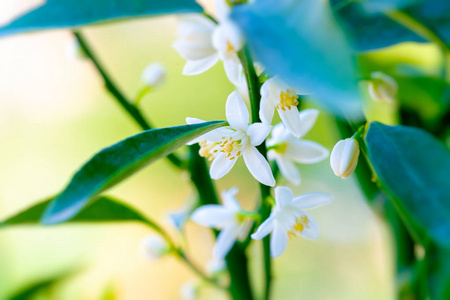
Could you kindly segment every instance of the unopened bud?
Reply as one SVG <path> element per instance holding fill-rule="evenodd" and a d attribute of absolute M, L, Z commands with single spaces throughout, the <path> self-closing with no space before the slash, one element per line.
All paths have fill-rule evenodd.
<path fill-rule="evenodd" d="M 339 141 L 334 147 L 331 153 L 330 162 L 332 168 L 336 176 L 341 177 L 345 179 L 349 177 L 354 171 L 357 165 L 359 155 L 360 151 L 358 142 L 353 138 L 347 138 L 347 139 Z"/>
<path fill-rule="evenodd" d="M 371 79 L 368 84 L 368 91 L 371 98 L 377 101 L 391 103 L 395 102 L 398 89 L 398 86 L 396 82 L 392 77 L 381 72 L 378 71 L 371 74 Z"/>
<path fill-rule="evenodd" d="M 168 244 L 159 236 L 155 235 L 149 235 L 142 239 L 142 240 L 140 244 L 140 251 L 145 258 L 149 260 L 156 260 L 168 254 L 170 250 L 170 248 Z"/>
<path fill-rule="evenodd" d="M 166 78 L 166 72 L 164 66 L 160 63 L 156 62 L 151 64 L 146 67 L 142 74 L 142 81 L 147 85 L 151 87 L 156 87 L 161 86 L 164 82 Z"/>

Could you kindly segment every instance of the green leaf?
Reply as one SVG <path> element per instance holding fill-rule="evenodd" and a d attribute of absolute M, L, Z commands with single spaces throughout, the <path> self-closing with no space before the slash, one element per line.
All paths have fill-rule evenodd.
<path fill-rule="evenodd" d="M 335 13 L 341 20 L 345 29 L 353 43 L 354 48 L 359 51 L 365 51 L 377 49 L 408 41 L 415 42 L 427 42 L 424 38 L 392 20 L 383 13 L 373 13 L 367 10 L 365 1 L 361 2 L 342 0 L 331 0 L 331 4 Z M 400 7 L 405 12 L 434 32 L 443 40 L 448 44 L 450 41 L 450 2 L 446 0 L 420 0 L 409 3 L 406 1 Z M 384 10 L 385 14 L 391 9 L 399 6 L 385 5 Z"/>
<path fill-rule="evenodd" d="M 414 230 L 425 246 L 431 241 L 450 250 L 450 183 L 449 179 L 450 169 L 450 151 L 431 135 L 421 129 L 404 126 L 387 126 L 377 122 L 372 122 L 366 136 L 368 155 L 381 184 L 407 222 Z"/>
<path fill-rule="evenodd" d="M 156 228 L 155 223 L 144 216 L 135 209 L 130 206 L 115 199 L 114 198 L 102 196 L 95 199 L 91 204 L 87 206 L 71 219 L 67 221 L 67 223 L 108 222 L 141 222 L 146 224 L 153 228 Z M 27 225 L 40 225 L 40 220 L 45 210 L 54 198 L 43 201 L 11 217 L 0 223 L 0 228 L 8 228 L 12 226 Z"/>
<path fill-rule="evenodd" d="M 214 121 L 198 124 L 148 130 L 128 138 L 99 152 L 83 166 L 74 176 L 65 190 L 54 199 L 46 210 L 42 219 L 43 224 L 52 224 L 64 222 L 71 219 L 90 202 L 94 198 L 100 193 L 122 181 L 149 164 L 171 153 L 193 139 L 213 130 L 225 125 L 225 122 Z"/>
<path fill-rule="evenodd" d="M 164 0 L 162 1 L 150 0 L 48 0 L 45 4 L 19 17 L 4 27 L 0 28 L 0 36 L 9 35 L 24 32 L 48 29 L 63 28 L 69 28 L 104 22 L 174 13 L 179 13 L 202 12 L 202 8 L 193 0 Z"/>
<path fill-rule="evenodd" d="M 360 97 L 357 87 L 356 63 L 355 58 L 343 32 L 336 23 L 327 1 L 295 0 L 259 0 L 250 4 L 235 6 L 232 12 L 231 16 L 243 31 L 250 48 L 256 57 L 256 61 L 260 61 L 271 75 L 278 75 L 301 92 L 311 93 L 327 107 L 336 113 L 345 110 L 348 114 L 359 112 L 360 106 Z"/>

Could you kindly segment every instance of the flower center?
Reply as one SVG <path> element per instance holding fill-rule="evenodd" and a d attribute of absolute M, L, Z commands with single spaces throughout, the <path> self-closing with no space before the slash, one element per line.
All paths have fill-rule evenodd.
<path fill-rule="evenodd" d="M 276 145 L 270 146 L 266 149 L 269 150 L 273 150 L 277 153 L 280 154 L 284 154 L 286 151 L 288 144 L 285 142 L 281 142 L 283 143 L 274 144 Z"/>
<path fill-rule="evenodd" d="M 228 53 L 234 51 L 234 47 L 233 46 L 230 42 L 230 41 L 227 40 L 227 47 L 226 52 Z"/>
<path fill-rule="evenodd" d="M 287 89 L 286 92 L 281 92 L 280 96 L 280 100 L 279 104 L 276 105 L 277 109 L 280 109 L 284 111 L 289 110 L 293 107 L 295 107 L 299 104 L 298 100 L 297 102 L 298 96 L 293 90 Z"/>
<path fill-rule="evenodd" d="M 229 136 L 223 136 L 221 139 L 212 150 L 212 152 L 214 155 L 219 152 L 224 153 L 226 158 L 230 160 L 235 159 L 241 155 L 243 150 L 247 144 L 248 140 L 248 136 L 244 132 L 236 131 L 235 133 Z"/>
<path fill-rule="evenodd" d="M 217 143 L 204 140 L 199 143 L 200 147 L 199 154 L 201 157 L 209 158 L 209 161 L 211 161 L 215 159 L 214 152 L 212 151 L 217 145 Z"/>
<path fill-rule="evenodd" d="M 298 233 L 302 233 L 303 232 L 305 228 L 309 228 L 309 220 L 307 216 L 303 216 L 299 218 L 297 218 L 296 222 L 292 227 L 290 231 L 288 231 L 288 237 L 291 238 L 295 237 Z"/>

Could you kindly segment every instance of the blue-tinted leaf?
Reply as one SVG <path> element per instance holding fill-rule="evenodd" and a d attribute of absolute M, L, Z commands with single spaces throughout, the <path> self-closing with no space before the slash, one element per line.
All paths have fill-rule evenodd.
<path fill-rule="evenodd" d="M 0 29 L 0 36 L 8 35 L 23 32 L 47 29 L 74 27 L 96 23 L 164 14 L 173 13 L 202 12 L 202 8 L 193 0 L 165 0 L 161 1 L 147 0 L 48 0 L 45 4 L 35 9 L 12 21 L 11 23 Z"/>
<path fill-rule="evenodd" d="M 326 106 L 335 111 L 345 110 L 349 113 L 359 111 L 359 94 L 357 90 L 355 69 L 355 62 L 345 36 L 336 23 L 334 19 L 327 1 L 307 0 L 260 0 L 247 5 L 236 6 L 232 12 L 232 17 L 243 30 L 250 48 L 257 58 L 267 69 L 269 73 L 280 76 L 301 91 L 312 92 Z"/>
<path fill-rule="evenodd" d="M 381 184 L 408 223 L 425 245 L 431 241 L 444 248 L 450 249 L 450 152 L 446 147 L 425 131 L 417 128 L 402 126 L 387 126 L 373 121 L 370 126 L 366 138 L 367 147 L 369 157 Z"/>
<path fill-rule="evenodd" d="M 353 43 L 354 48 L 358 51 L 367 51 L 385 47 L 408 41 L 415 42 L 427 42 L 424 38 L 411 31 L 403 26 L 392 20 L 382 13 L 376 14 L 372 13 L 366 9 L 364 2 L 362 3 L 344 0 L 330 0 L 334 11 L 342 22 L 343 26 Z M 436 33 L 439 37 L 447 43 L 450 43 L 450 1 L 444 0 L 422 0 L 415 1 L 413 5 L 402 5 L 404 11 Z M 385 6 L 385 12 L 389 11 L 389 6 Z"/>
<path fill-rule="evenodd" d="M 69 223 L 93 223 L 116 222 L 142 222 L 154 228 L 155 227 L 154 222 L 148 219 L 135 209 L 128 205 L 110 197 L 98 197 L 89 205 L 84 208 L 75 216 L 66 222 Z M 39 225 L 40 220 L 45 210 L 52 200 L 53 198 L 35 205 L 1 222 L 0 223 L 0 228 L 10 228 L 11 226 L 32 225 Z"/>
<path fill-rule="evenodd" d="M 158 159 L 167 155 L 185 144 L 191 140 L 212 130 L 224 126 L 224 122 L 213 121 L 200 124 L 179 126 L 175 127 L 148 130 L 128 138 L 118 143 L 99 152 L 80 169 L 74 176 L 69 184 L 63 192 L 51 202 L 44 215 L 42 222 L 46 224 L 51 224 L 63 222 L 69 220 L 73 217 L 89 203 L 89 201 L 103 191 L 122 181 L 144 167 Z"/>

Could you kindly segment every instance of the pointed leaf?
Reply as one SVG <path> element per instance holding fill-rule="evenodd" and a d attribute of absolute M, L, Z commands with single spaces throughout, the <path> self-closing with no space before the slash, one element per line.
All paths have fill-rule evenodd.
<path fill-rule="evenodd" d="M 225 122 L 214 121 L 198 124 L 148 130 L 128 138 L 118 143 L 99 152 L 82 167 L 74 176 L 65 190 L 54 199 L 46 210 L 42 220 L 46 224 L 51 224 L 64 222 L 72 218 L 88 204 L 88 202 L 100 193 L 127 178 L 136 172 L 154 161 L 171 153 L 193 139 L 219 127 L 223 126 Z"/>
<path fill-rule="evenodd" d="M 45 4 L 19 17 L 4 27 L 0 28 L 0 36 L 9 35 L 24 32 L 47 29 L 64 28 L 71 28 L 96 23 L 157 15 L 175 13 L 202 12 L 202 8 L 193 0 L 162 0 L 164 1 L 143 0 L 48 0 Z"/>

